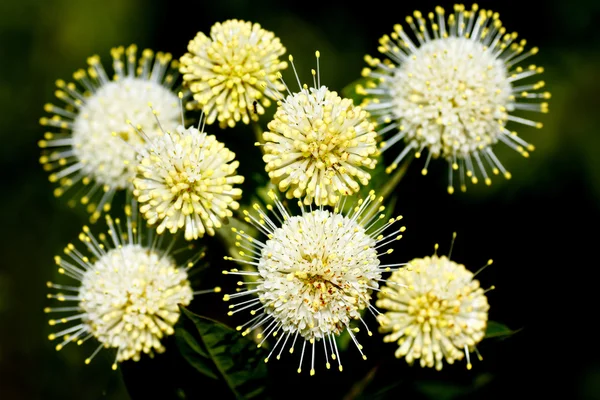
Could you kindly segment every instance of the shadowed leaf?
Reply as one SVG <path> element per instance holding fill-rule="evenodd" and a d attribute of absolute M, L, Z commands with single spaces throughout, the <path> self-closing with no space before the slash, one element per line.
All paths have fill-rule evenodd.
<path fill-rule="evenodd" d="M 505 337 L 510 336 L 520 331 L 521 329 L 516 330 L 512 330 L 505 325 L 498 322 L 492 321 L 488 321 L 486 333 L 484 338 Z"/>
<path fill-rule="evenodd" d="M 208 378 L 221 381 L 237 399 L 267 398 L 266 387 L 267 370 L 265 364 L 261 361 L 265 358 L 254 342 L 244 337 L 240 333 L 221 323 L 193 313 L 181 306 L 181 318 L 176 327 L 176 338 L 181 354 L 196 370 Z"/>

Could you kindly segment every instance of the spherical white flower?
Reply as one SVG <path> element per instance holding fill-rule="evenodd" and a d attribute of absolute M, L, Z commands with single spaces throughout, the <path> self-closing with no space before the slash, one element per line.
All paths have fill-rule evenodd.
<path fill-rule="evenodd" d="M 416 11 L 407 21 L 417 39 L 417 43 L 398 25 L 394 26 L 394 33 L 381 37 L 379 51 L 388 58 L 382 60 L 368 56 L 364 57 L 370 68 L 363 69 L 363 75 L 369 79 L 366 85 L 357 85 L 357 92 L 366 96 L 364 108 L 375 116 L 380 127 L 379 133 L 394 132 L 387 143 L 381 143 L 384 150 L 401 140 L 407 145 L 388 168 L 388 172 L 396 168 L 401 160 L 414 150 L 417 158 L 426 148 L 428 155 L 422 174 L 426 174 L 430 159 L 441 157 L 449 162 L 449 193 L 453 192 L 453 170 L 459 170 L 462 190 L 466 190 L 465 174 L 476 184 L 480 175 L 488 185 L 492 183 L 486 170 L 486 164 L 496 174 L 501 172 L 509 179 L 511 175 L 501 164 L 491 148 L 500 140 L 527 157 L 533 146 L 525 142 L 506 127 L 509 121 L 540 128 L 543 124 L 518 116 L 520 111 L 548 112 L 549 92 L 538 92 L 544 85 L 544 81 L 515 85 L 517 81 L 542 73 L 544 69 L 533 65 L 523 68 L 517 64 L 539 51 L 535 47 L 524 53 L 525 41 L 516 42 L 517 33 L 507 34 L 496 12 L 479 10 L 475 4 L 469 12 L 461 5 L 455 5 L 454 10 L 446 19 L 444 10 L 440 7 L 428 15 L 430 27 L 420 12 Z"/>
<path fill-rule="evenodd" d="M 140 210 L 150 224 L 157 224 L 157 231 L 160 235 L 165 229 L 173 233 L 184 228 L 186 240 L 198 239 L 206 234 L 215 235 L 215 228 L 222 227 L 222 221 L 234 215 L 231 210 L 239 209 L 239 203 L 234 200 L 241 198 L 242 190 L 232 186 L 243 183 L 245 177 L 235 174 L 240 162 L 235 160 L 235 155 L 213 136 L 193 127 L 185 128 L 181 125 L 173 132 L 167 132 L 151 141 L 138 153 L 137 175 L 133 182 L 135 189 L 133 194 L 141 204 Z"/>
<path fill-rule="evenodd" d="M 40 161 L 47 170 L 56 170 L 49 176 L 50 182 L 58 182 L 60 186 L 53 192 L 59 197 L 69 188 L 83 184 L 86 188 L 77 192 L 72 202 L 79 201 L 87 206 L 95 221 L 103 211 L 109 211 L 112 198 L 116 191 L 133 189 L 131 182 L 135 172 L 136 148 L 145 143 L 128 120 L 134 121 L 151 138 L 161 132 L 152 110 L 160 114 L 165 129 L 175 128 L 180 116 L 178 96 L 170 90 L 174 79 L 174 71 L 169 68 L 171 54 L 158 52 L 155 57 L 151 50 L 144 50 L 136 67 L 136 46 L 132 45 L 126 50 L 122 47 L 112 49 L 114 79 L 110 80 L 101 63 L 98 55 L 88 58 L 89 69 L 75 72 L 74 77 L 85 91 L 81 92 L 77 85 L 58 80 L 56 97 L 65 103 L 63 107 L 47 104 L 44 110 L 55 115 L 40 119 L 41 125 L 59 128 L 60 132 L 47 132 L 39 144 L 44 150 Z"/>
<path fill-rule="evenodd" d="M 290 353 L 299 335 L 304 342 L 298 372 L 300 372 L 307 342 L 312 346 L 312 357 L 310 373 L 314 374 L 315 345 L 319 342 L 323 343 L 326 357 L 326 367 L 330 368 L 329 356 L 342 367 L 335 338 L 346 330 L 365 359 L 362 349 L 354 334 L 359 329 L 350 327 L 352 320 L 361 320 L 370 335 L 366 322 L 361 318 L 361 310 L 370 308 L 371 292 L 378 289 L 381 273 L 399 265 L 380 265 L 379 255 L 392 253 L 392 249 L 379 254 L 377 249 L 401 237 L 402 227 L 384 237 L 382 232 L 401 218 L 393 218 L 375 229 L 371 221 L 383 218 L 372 213 L 384 210 L 371 202 L 376 199 L 373 193 L 345 215 L 337 210 L 332 211 L 320 208 L 311 211 L 303 209 L 300 215 L 292 216 L 271 192 L 282 217 L 276 218 L 283 223 L 277 224 L 256 204 L 257 216 L 247 213 L 247 221 L 253 223 L 269 238 L 263 242 L 250 236 L 245 232 L 233 229 L 237 234 L 238 246 L 250 252 L 240 251 L 243 258 L 236 261 L 256 267 L 256 272 L 232 270 L 223 273 L 251 276 L 255 277 L 250 290 L 224 296 L 227 301 L 255 293 L 258 298 L 231 305 L 230 315 L 249 308 L 252 315 L 261 313 L 238 328 L 244 335 L 262 327 L 257 337 L 262 340 L 259 346 L 271 335 L 278 338 L 265 363 L 279 347 L 278 359 L 288 340 L 293 337 Z"/>
<path fill-rule="evenodd" d="M 50 340 L 61 338 L 62 342 L 55 347 L 60 350 L 70 342 L 82 343 L 93 336 L 100 344 L 86 361 L 87 365 L 101 348 L 115 348 L 117 352 L 113 369 L 117 368 L 117 363 L 131 359 L 137 362 L 143 353 L 161 353 L 166 349 L 160 341 L 163 337 L 174 333 L 173 327 L 180 315 L 178 305 L 188 305 L 194 294 L 220 291 L 220 289 L 193 292 L 186 271 L 203 256 L 199 253 L 184 267 L 179 266 L 170 252 L 154 246 L 146 245 L 145 242 L 152 243 L 152 238 L 146 239 L 147 233 L 141 225 L 140 230 L 128 215 L 126 236 L 118 219 L 114 221 L 107 214 L 108 234 L 100 234 L 97 239 L 86 226 L 79 237 L 89 252 L 89 257 L 70 243 L 65 249 L 66 258 L 55 256 L 60 273 L 80 282 L 78 287 L 48 282 L 48 287 L 59 291 L 47 297 L 74 305 L 45 308 L 47 313 L 72 315 L 49 320 L 50 325 L 71 324 L 71 326 L 48 336 Z"/>
<path fill-rule="evenodd" d="M 281 102 L 273 119 L 268 125 L 269 131 L 263 133 L 266 169 L 271 179 L 288 198 L 303 198 L 306 205 L 310 204 L 314 201 L 316 205 L 335 205 L 342 195 L 350 195 L 360 191 L 361 185 L 367 185 L 372 176 L 364 169 L 373 169 L 377 161 L 374 157 L 378 152 L 376 144 L 374 126 L 369 120 L 369 114 L 359 107 L 355 107 L 351 99 L 342 98 L 335 92 L 320 84 L 319 78 L 314 88 L 302 87 L 300 91 L 289 95 Z"/>
<path fill-rule="evenodd" d="M 384 338 L 384 342 L 397 342 L 399 346 L 395 353 L 396 357 L 404 357 L 410 365 L 419 358 L 421 367 L 434 367 L 438 370 L 442 369 L 444 360 L 450 364 L 467 356 L 467 368 L 471 369 L 469 354 L 484 337 L 487 325 L 489 305 L 484 291 L 472 273 L 463 266 L 444 257 L 433 256 L 412 260 L 407 267 L 392 273 L 387 283 L 378 294 L 376 306 L 386 312 L 378 316 L 380 324 L 380 332 L 388 334 Z"/>
<path fill-rule="evenodd" d="M 368 286 L 377 287 L 377 281 L 381 276 L 377 254 L 375 247 L 376 240 L 365 233 L 364 228 L 345 216 L 333 213 L 328 210 L 316 210 L 301 216 L 293 216 L 276 229 L 261 251 L 269 256 L 260 258 L 258 269 L 264 281 L 258 287 L 261 292 L 262 302 L 271 306 L 270 311 L 274 319 L 284 322 L 283 331 L 298 331 L 303 338 L 322 338 L 329 333 L 340 334 L 352 320 L 360 317 L 359 311 L 365 308 L 370 296 Z M 278 306 L 274 305 L 283 298 L 288 301 Z M 309 248 L 308 243 L 314 243 Z"/>
<path fill-rule="evenodd" d="M 282 85 L 277 83 L 279 72 L 287 67 L 287 63 L 278 59 L 286 50 L 274 34 L 261 28 L 259 24 L 234 19 L 212 25 L 209 37 L 200 31 L 189 44 L 187 53 L 180 58 L 180 70 L 198 105 L 207 114 L 207 125 L 218 121 L 221 127 L 234 127 L 240 120 L 247 125 L 252 120 L 258 120 L 258 114 L 264 114 L 264 108 L 269 106 L 275 97 L 267 88 L 273 85 L 283 91 Z M 193 107 L 193 103 L 188 104 Z"/>

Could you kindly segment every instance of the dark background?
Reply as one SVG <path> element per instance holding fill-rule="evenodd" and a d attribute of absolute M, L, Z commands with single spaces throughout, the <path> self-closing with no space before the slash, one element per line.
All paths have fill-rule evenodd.
<path fill-rule="evenodd" d="M 378 362 L 378 377 L 368 389 L 372 392 L 392 382 L 398 382 L 396 398 L 433 398 L 508 398 L 556 396 L 572 399 L 600 399 L 600 365 L 598 350 L 596 283 L 600 186 L 600 126 L 598 114 L 600 52 L 598 26 L 600 3 L 596 0 L 530 2 L 531 1 L 479 1 L 480 6 L 498 11 L 505 26 L 541 49 L 539 54 L 528 61 L 545 67 L 546 88 L 553 93 L 549 114 L 539 116 L 545 127 L 540 130 L 523 128 L 518 131 L 537 148 L 527 160 L 499 144 L 497 153 L 514 177 L 509 182 L 497 178 L 491 187 L 469 185 L 468 193 L 446 194 L 446 162 L 432 162 L 429 175 L 422 178 L 418 159 L 397 188 L 396 213 L 404 215 L 407 230 L 394 255 L 403 261 L 432 254 L 434 243 L 440 243 L 440 253 L 447 252 L 453 230 L 459 232 L 452 258 L 475 271 L 492 257 L 495 264 L 478 276 L 484 287 L 497 286 L 489 295 L 491 318 L 521 332 L 503 341 L 485 340 L 479 347 L 485 359 L 468 372 L 462 362 L 438 372 L 407 367 L 405 361 L 393 359 L 394 345 L 382 345 L 377 338 L 363 342 L 370 360 L 361 365 L 358 356 L 350 351 L 344 365 L 359 365 L 355 371 L 320 373 L 313 378 L 282 374 L 287 362 L 276 364 L 280 399 L 298 394 L 315 397 L 342 398 L 347 386 Z M 130 0 L 78 1 L 57 0 L 0 2 L 0 216 L 3 225 L 0 243 L 0 398 L 5 399 L 129 399 L 121 374 L 110 371 L 113 353 L 100 354 L 89 367 L 82 363 L 90 350 L 69 346 L 58 354 L 46 338 L 51 331 L 42 310 L 46 303 L 45 282 L 56 277 L 52 256 L 74 239 L 87 218 L 81 209 L 70 210 L 61 199 L 52 198 L 52 187 L 38 162 L 39 150 L 36 144 L 45 131 L 38 123 L 45 103 L 53 100 L 55 78 L 69 79 L 73 71 L 85 65 L 85 58 L 98 52 L 108 67 L 110 47 L 132 43 L 181 56 L 197 31 L 209 32 L 212 23 L 237 18 L 257 22 L 280 37 L 304 81 L 309 81 L 315 50 L 321 51 L 321 79 L 332 89 L 339 90 L 360 76 L 364 54 L 376 54 L 377 40 L 416 8 L 426 13 L 439 4 L 450 10 L 453 3 L 436 1 L 339 3 L 309 0 L 287 4 L 276 0 L 183 2 Z M 181 378 L 143 362 L 138 366 L 122 365 L 132 394 L 159 388 Z M 242 164 L 260 171 L 258 149 L 241 147 L 238 135 L 252 135 L 245 127 L 219 132 L 213 127 L 213 132 L 240 154 Z M 209 295 L 194 303 L 195 311 L 219 317 L 226 307 Z M 290 70 L 283 73 L 289 82 L 293 79 Z M 231 266 L 216 265 L 217 270 Z"/>

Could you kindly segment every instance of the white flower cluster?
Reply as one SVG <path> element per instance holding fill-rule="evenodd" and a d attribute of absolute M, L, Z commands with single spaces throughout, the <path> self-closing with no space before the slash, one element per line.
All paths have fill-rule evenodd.
<path fill-rule="evenodd" d="M 252 318 L 235 328 L 244 336 L 252 333 L 260 348 L 267 339 L 274 340 L 264 362 L 301 342 L 298 372 L 302 371 L 306 352 L 310 352 L 310 376 L 315 374 L 316 351 L 324 351 L 327 370 L 334 361 L 341 372 L 339 335 L 347 335 L 365 361 L 367 357 L 356 335 L 363 327 L 371 337 L 367 312 L 376 318 L 384 342 L 397 342 L 396 356 L 437 370 L 465 357 L 471 370 L 470 354 L 486 334 L 489 303 L 474 274 L 448 257 L 436 256 L 414 259 L 409 263 L 380 261 L 395 250 L 388 246 L 401 238 L 406 228 L 386 213 L 383 203 L 397 183 L 396 177 L 371 190 L 381 153 L 400 141 L 405 147 L 386 169 L 390 174 L 407 155 L 428 152 L 422 174 L 426 174 L 431 159 L 442 157 L 449 163 L 449 193 L 454 193 L 453 174 L 457 169 L 462 191 L 466 181 L 492 183 L 487 171 L 511 177 L 491 148 L 500 140 L 527 157 L 533 147 L 507 128 L 509 121 L 540 128 L 541 123 L 518 116 L 521 111 L 547 112 L 549 92 L 540 92 L 545 82 L 515 83 L 543 72 L 542 67 L 518 65 L 539 50 L 525 51 L 525 43 L 503 27 L 497 13 L 456 5 L 448 16 L 440 6 L 425 17 L 418 11 L 406 19 L 412 34 L 399 25 L 380 39 L 378 49 L 386 58 L 364 57 L 368 65 L 356 90 L 365 100 L 359 105 L 321 83 L 318 51 L 312 87 L 300 83 L 292 57 L 288 57 L 300 88 L 293 93 L 280 76 L 289 63 L 280 60 L 286 49 L 275 35 L 255 23 L 231 19 L 213 26 L 208 36 L 200 31 L 188 46 L 188 52 L 173 63 L 171 54 L 144 50 L 138 60 L 135 45 L 112 49 L 114 75 L 111 80 L 96 55 L 88 59 L 89 69 L 75 72 L 76 84 L 58 80 L 56 96 L 64 105 L 47 104 L 40 124 L 54 128 L 38 144 L 43 149 L 40 160 L 61 197 L 68 189 L 75 194 L 71 201 L 86 204 L 93 222 L 109 211 L 116 191 L 127 192 L 126 224 L 106 214 L 108 231 L 94 236 L 87 225 L 79 236 L 85 251 L 69 243 L 56 259 L 59 273 L 77 281 L 77 286 L 48 282 L 49 298 L 69 305 L 46 307 L 45 312 L 59 315 L 48 322 L 53 326 L 70 325 L 49 335 L 51 340 L 60 339 L 57 351 L 70 342 L 82 343 L 92 337 L 100 343 L 85 363 L 89 363 L 103 347 L 117 350 L 114 364 L 165 351 L 162 337 L 173 334 L 182 306 L 188 306 L 196 294 L 221 291 L 219 287 L 194 292 L 187 271 L 204 255 L 198 251 L 184 264 L 176 260 L 179 232 L 189 247 L 206 236 L 218 236 L 239 266 L 222 272 L 240 277 L 237 290 L 224 296 L 230 316 L 246 310 Z M 207 133 L 203 128 L 218 121 L 218 128 L 234 128 L 238 122 L 252 124 L 270 182 L 287 200 L 270 190 L 257 190 L 257 194 L 268 193 L 266 209 L 254 202 L 252 212 L 242 207 L 243 170 L 234 152 L 226 146 L 227 137 Z M 276 108 L 265 132 L 259 127 L 260 117 L 274 101 Z M 202 111 L 197 124 L 190 124 L 191 113 Z M 181 88 L 173 89 L 181 72 Z M 233 221 L 232 233 L 222 228 Z"/>

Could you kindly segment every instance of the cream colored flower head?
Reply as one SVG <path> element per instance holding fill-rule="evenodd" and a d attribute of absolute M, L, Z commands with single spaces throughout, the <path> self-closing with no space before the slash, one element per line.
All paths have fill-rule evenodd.
<path fill-rule="evenodd" d="M 344 98 L 320 83 L 319 71 L 312 70 L 314 77 L 314 87 L 309 88 L 298 81 L 300 88 L 298 92 L 288 94 L 280 103 L 273 119 L 268 125 L 268 131 L 264 132 L 264 159 L 269 177 L 288 198 L 303 198 L 304 204 L 335 205 L 342 196 L 351 195 L 359 191 L 362 185 L 368 185 L 371 176 L 368 170 L 374 168 L 377 162 L 375 157 L 378 153 L 374 126 L 369 120 L 369 114 L 360 107 L 354 106 L 351 99 Z M 317 51 L 317 67 L 319 58 Z"/>
<path fill-rule="evenodd" d="M 174 333 L 174 326 L 180 315 L 178 304 L 188 305 L 196 293 L 219 292 L 221 288 L 193 292 L 186 272 L 204 255 L 198 252 L 183 266 L 177 263 L 170 250 L 173 246 L 169 245 L 166 250 L 153 245 L 153 230 L 149 230 L 128 212 L 125 225 L 107 215 L 108 232 L 95 236 L 87 226 L 79 236 L 85 250 L 81 250 L 69 243 L 64 249 L 65 257 L 55 256 L 59 273 L 77 282 L 76 286 L 48 282 L 47 286 L 53 291 L 47 297 L 58 303 L 43 310 L 53 316 L 49 323 L 56 331 L 48 336 L 50 340 L 60 340 L 55 349 L 60 350 L 69 343 L 74 342 L 80 345 L 92 337 L 100 343 L 85 361 L 88 365 L 102 348 L 115 349 L 116 353 L 113 369 L 117 369 L 117 363 L 128 360 L 138 361 L 143 354 L 164 353 L 163 338 Z"/>
<path fill-rule="evenodd" d="M 398 358 L 404 357 L 410 365 L 418 359 L 421 367 L 434 367 L 441 371 L 444 360 L 450 365 L 466 356 L 467 360 L 467 368 L 471 370 L 470 353 L 476 349 L 476 345 L 484 338 L 487 325 L 489 305 L 484 291 L 472 273 L 463 266 L 444 257 L 435 256 L 415 259 L 404 268 L 393 272 L 387 283 L 378 294 L 376 306 L 385 313 L 378 316 L 380 332 L 385 334 L 384 342 L 397 342 L 398 346 L 394 354 Z"/>
<path fill-rule="evenodd" d="M 46 170 L 51 171 L 49 179 L 59 185 L 54 191 L 54 195 L 72 194 L 70 205 L 79 202 L 87 206 L 93 220 L 97 220 L 103 211 L 109 211 L 114 194 L 121 190 L 133 190 L 132 181 L 135 171 L 136 149 L 144 143 L 143 139 L 127 120 L 135 121 L 150 138 L 162 133 L 148 104 L 152 103 L 155 111 L 160 112 L 164 129 L 173 129 L 177 125 L 179 116 L 179 99 L 172 89 L 177 72 L 168 53 L 155 53 L 147 48 L 137 60 L 137 46 L 131 45 L 126 49 L 119 47 L 111 49 L 114 74 L 108 75 L 96 54 L 88 59 L 89 68 L 76 71 L 73 76 L 78 84 L 58 80 L 55 94 L 61 105 L 46 104 L 44 108 L 51 116 L 41 118 L 40 123 L 50 129 L 39 142 L 42 152 L 40 160 Z"/>
<path fill-rule="evenodd" d="M 381 37 L 378 49 L 385 58 L 364 57 L 369 66 L 362 71 L 368 82 L 357 86 L 357 92 L 366 96 L 364 106 L 375 118 L 381 135 L 391 132 L 387 142 L 381 142 L 384 151 L 401 141 L 405 146 L 388 168 L 388 173 L 396 168 L 403 158 L 413 153 L 418 159 L 427 149 L 427 158 L 421 173 L 427 173 L 430 160 L 441 157 L 447 161 L 449 169 L 448 193 L 454 193 L 454 174 L 457 170 L 461 189 L 466 190 L 466 179 L 476 184 L 481 178 L 487 185 L 491 184 L 490 171 L 494 174 L 502 173 L 507 179 L 512 176 L 500 162 L 492 148 L 499 141 L 527 157 L 534 147 L 520 138 L 511 126 L 517 124 L 540 128 L 542 124 L 526 117 L 528 111 L 547 113 L 550 93 L 543 91 L 544 82 L 532 79 L 543 72 L 543 68 L 536 65 L 524 65 L 523 61 L 538 53 L 537 47 L 526 50 L 526 40 L 517 40 L 517 33 L 507 33 L 495 11 L 481 10 L 475 4 L 469 11 L 462 5 L 455 5 L 453 11 L 447 14 L 440 6 L 425 16 L 418 11 L 405 19 L 411 30 L 407 31 L 399 24 L 394 26 L 394 33 Z"/>
<path fill-rule="evenodd" d="M 209 37 L 200 31 L 188 46 L 188 52 L 180 58 L 180 70 L 186 83 L 189 87 L 197 104 L 207 115 L 207 125 L 218 121 L 221 127 L 233 127 L 240 121 L 247 125 L 251 120 L 256 121 L 275 98 L 268 87 L 274 86 L 283 89 L 277 78 L 278 73 L 287 67 L 287 63 L 278 59 L 287 51 L 275 34 L 263 29 L 259 24 L 234 19 L 212 25 Z M 193 103 L 188 104 L 193 107 Z"/>
<path fill-rule="evenodd" d="M 299 339 L 301 351 L 298 373 L 302 370 L 304 357 L 310 355 L 310 374 L 315 375 L 315 354 L 325 354 L 325 365 L 328 370 L 334 361 L 341 372 L 342 366 L 336 339 L 342 332 L 347 331 L 362 357 L 366 359 L 355 333 L 364 328 L 371 335 L 366 322 L 361 316 L 361 310 L 373 310 L 370 303 L 373 290 L 377 290 L 383 272 L 397 268 L 399 264 L 381 264 L 380 256 L 392 253 L 392 248 L 383 251 L 383 247 L 401 238 L 404 227 L 388 230 L 389 226 L 397 223 L 401 216 L 384 221 L 382 198 L 377 199 L 372 191 L 365 200 L 360 200 L 346 213 L 321 207 L 305 209 L 299 201 L 300 215 L 292 215 L 271 191 L 275 204 L 266 206 L 268 210 L 277 209 L 272 220 L 259 205 L 254 205 L 255 213 L 246 212 L 246 220 L 267 236 L 264 240 L 251 236 L 246 232 L 234 229 L 240 250 L 240 258 L 225 257 L 254 269 L 224 271 L 225 274 L 249 278 L 247 282 L 240 281 L 237 285 L 248 287 L 223 298 L 231 302 L 229 315 L 248 311 L 253 317 L 246 323 L 236 328 L 245 335 L 257 329 L 260 348 L 267 338 L 272 337 L 273 343 L 265 363 L 274 355 L 278 360 L 286 347 L 292 354 Z M 352 326 L 354 321 L 361 321 L 360 328 Z"/>
<path fill-rule="evenodd" d="M 186 239 L 191 240 L 200 238 L 207 234 L 212 236 L 227 218 L 233 216 L 232 210 L 239 209 L 239 204 L 236 200 L 241 198 L 242 190 L 233 186 L 243 183 L 244 177 L 236 174 L 239 163 L 235 158 L 235 154 L 227 148 L 212 135 L 192 126 L 187 128 L 180 125 L 172 132 L 168 132 L 148 142 L 138 155 L 137 175 L 133 181 L 135 198 L 141 203 L 140 210 L 149 223 L 155 225 L 159 235 L 166 230 L 172 233 L 182 230 Z"/>

